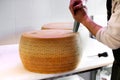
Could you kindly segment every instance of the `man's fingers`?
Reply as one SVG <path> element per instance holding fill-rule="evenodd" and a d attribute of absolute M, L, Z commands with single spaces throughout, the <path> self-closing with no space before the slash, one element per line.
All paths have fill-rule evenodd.
<path fill-rule="evenodd" d="M 74 13 L 76 14 L 79 9 L 80 11 L 81 7 L 82 9 L 83 7 L 82 3 L 79 4 L 73 7 Z"/>
<path fill-rule="evenodd" d="M 73 15 L 74 15 L 74 11 L 72 6 L 69 6 L 70 11 L 72 14 Z"/>
<path fill-rule="evenodd" d="M 73 16 L 74 14 L 74 6 L 76 2 L 76 0 L 70 0 L 70 3 L 69 8 L 72 14 Z"/>
<path fill-rule="evenodd" d="M 80 0 L 70 0 L 70 3 L 69 8 L 72 14 L 76 14 L 76 13 L 83 5 L 82 6 L 82 1 Z"/>

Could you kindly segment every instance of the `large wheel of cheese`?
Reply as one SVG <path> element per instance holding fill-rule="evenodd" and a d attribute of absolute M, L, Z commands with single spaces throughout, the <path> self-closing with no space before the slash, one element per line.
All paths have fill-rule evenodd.
<path fill-rule="evenodd" d="M 64 30 L 62 29 L 67 30 L 72 30 L 73 28 L 73 23 L 71 22 L 57 22 L 55 23 L 51 23 L 45 24 L 40 28 L 43 30 L 44 30 L 48 29 L 46 30 L 50 29 L 54 29 L 57 30 L 55 29 Z"/>
<path fill-rule="evenodd" d="M 19 47 L 20 55 L 22 62 L 25 68 L 33 72 L 46 73 L 57 73 L 64 72 L 72 70 L 76 68 L 80 60 L 80 55 L 81 55 L 80 51 L 79 42 L 79 33 L 74 33 L 70 30 L 38 30 L 40 31 L 36 31 L 26 32 L 22 34 Z"/>

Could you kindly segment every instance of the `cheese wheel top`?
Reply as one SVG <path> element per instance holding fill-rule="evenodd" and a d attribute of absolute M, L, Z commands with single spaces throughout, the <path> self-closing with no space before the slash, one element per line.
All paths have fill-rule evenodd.
<path fill-rule="evenodd" d="M 72 30 L 73 28 L 73 23 L 71 22 L 57 22 L 59 23 L 55 22 L 57 23 L 52 23 L 44 24 L 42 27 L 42 29 L 61 29 Z"/>
<path fill-rule="evenodd" d="M 44 39 L 48 39 L 53 38 L 51 39 L 61 38 L 70 37 L 77 36 L 75 35 L 79 33 L 77 32 L 78 33 L 73 33 L 73 31 L 71 30 L 40 30 L 38 31 L 32 31 L 23 33 L 22 36 L 32 38 Z"/>

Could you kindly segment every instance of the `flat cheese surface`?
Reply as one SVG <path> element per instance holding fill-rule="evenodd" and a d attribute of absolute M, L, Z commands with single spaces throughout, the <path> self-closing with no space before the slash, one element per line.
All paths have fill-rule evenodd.
<path fill-rule="evenodd" d="M 59 29 L 72 30 L 73 28 L 73 23 L 71 22 L 55 22 L 57 23 L 52 23 L 44 24 L 42 27 L 42 29 Z"/>
<path fill-rule="evenodd" d="M 72 30 L 40 30 L 38 31 L 32 31 L 23 33 L 24 36 L 34 38 L 62 38 L 67 37 L 74 36 L 79 33 L 73 33 Z"/>

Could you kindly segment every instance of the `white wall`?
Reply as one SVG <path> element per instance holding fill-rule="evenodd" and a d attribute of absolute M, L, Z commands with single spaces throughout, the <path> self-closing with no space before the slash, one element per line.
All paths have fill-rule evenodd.
<path fill-rule="evenodd" d="M 98 15 L 98 14 L 102 15 L 103 13 L 103 15 L 106 14 L 106 0 L 87 0 L 88 2 L 87 1 L 88 13 L 91 15 Z"/>
<path fill-rule="evenodd" d="M 86 5 L 87 5 L 88 9 L 88 13 L 91 17 L 92 14 L 94 17 L 94 21 L 99 24 L 103 26 L 103 27 L 107 25 L 107 16 L 106 3 L 107 0 L 86 0 L 88 1 Z"/>
<path fill-rule="evenodd" d="M 0 0 L 0 44 L 4 44 L 15 43 L 19 42 L 19 39 L 22 32 L 38 29 L 44 24 L 51 22 L 69 22 L 73 21 L 73 19 L 71 15 L 68 6 L 69 8 L 69 0 Z M 88 0 L 88 2 L 87 4 L 89 8 L 88 9 L 89 14 L 91 15 L 100 14 L 100 15 L 105 13 L 104 6 L 105 0 Z M 104 5 L 101 5 L 102 4 Z"/>

